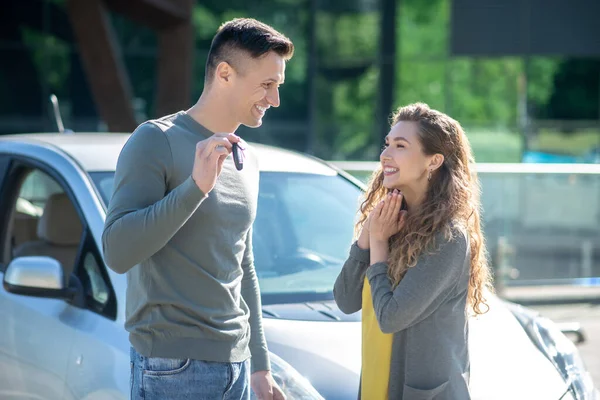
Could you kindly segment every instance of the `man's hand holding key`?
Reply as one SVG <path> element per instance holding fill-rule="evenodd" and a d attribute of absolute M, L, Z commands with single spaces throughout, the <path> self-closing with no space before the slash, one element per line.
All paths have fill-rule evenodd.
<path fill-rule="evenodd" d="M 232 151 L 232 144 L 240 142 L 240 137 L 232 133 L 219 133 L 197 143 L 196 148 L 195 157 L 192 174 L 192 178 L 196 184 L 203 193 L 208 194 L 214 188 L 217 179 L 222 169 L 223 162 Z"/>

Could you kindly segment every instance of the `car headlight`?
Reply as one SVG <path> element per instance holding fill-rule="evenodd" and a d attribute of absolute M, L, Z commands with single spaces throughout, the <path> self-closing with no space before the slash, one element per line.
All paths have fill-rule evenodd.
<path fill-rule="evenodd" d="M 540 350 L 554 365 L 564 378 L 567 385 L 565 392 L 570 391 L 574 399 L 579 400 L 597 400 L 596 391 L 591 376 L 588 372 L 574 343 L 562 333 L 555 323 L 547 318 L 541 316 L 535 312 L 519 305 L 509 303 L 508 306 L 519 321 L 533 342 Z"/>
<path fill-rule="evenodd" d="M 290 365 L 282 359 L 274 354 L 270 352 L 271 369 L 271 373 L 279 387 L 282 389 L 288 400 L 325 400 L 316 390 L 305 377 L 301 375 Z M 257 399 L 256 395 L 252 391 L 252 398 L 253 400 Z"/>

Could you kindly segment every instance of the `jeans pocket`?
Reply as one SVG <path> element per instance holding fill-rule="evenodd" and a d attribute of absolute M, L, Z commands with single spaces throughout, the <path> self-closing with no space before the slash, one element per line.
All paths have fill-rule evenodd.
<path fill-rule="evenodd" d="M 144 370 L 144 375 L 160 376 L 173 375 L 178 374 L 184 371 L 189 367 L 191 363 L 191 359 L 177 359 L 153 357 L 145 357 Z"/>
<path fill-rule="evenodd" d="M 146 400 L 179 400 L 196 398 L 200 399 L 209 398 L 196 395 L 197 388 L 195 363 L 188 359 L 150 358 L 144 357 L 144 368 L 141 374 L 141 399 Z"/>
<path fill-rule="evenodd" d="M 431 389 L 419 389 L 405 384 L 403 390 L 403 400 L 434 400 L 438 395 L 443 394 L 449 382 L 447 381 Z"/>

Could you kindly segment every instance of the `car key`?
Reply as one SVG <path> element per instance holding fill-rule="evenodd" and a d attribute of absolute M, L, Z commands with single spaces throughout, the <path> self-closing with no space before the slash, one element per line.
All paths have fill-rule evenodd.
<path fill-rule="evenodd" d="M 233 143 L 232 146 L 232 150 L 234 162 L 237 170 L 240 171 L 243 169 L 243 157 L 241 153 L 242 151 L 241 147 L 237 143 Z"/>

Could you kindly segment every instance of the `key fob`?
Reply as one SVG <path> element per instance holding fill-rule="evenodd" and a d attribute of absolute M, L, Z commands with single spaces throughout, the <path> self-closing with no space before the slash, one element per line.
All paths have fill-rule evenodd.
<path fill-rule="evenodd" d="M 234 163 L 236 167 L 237 170 L 240 171 L 243 169 L 243 160 L 241 154 L 241 150 L 238 144 L 239 143 L 233 143 L 232 146 L 232 151 Z"/>

